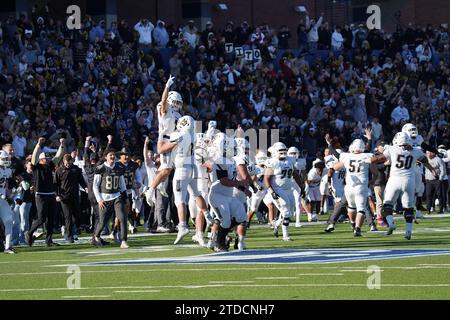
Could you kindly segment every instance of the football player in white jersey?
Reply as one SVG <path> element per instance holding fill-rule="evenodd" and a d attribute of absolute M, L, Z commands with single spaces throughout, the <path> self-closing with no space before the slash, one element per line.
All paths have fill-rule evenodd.
<path fill-rule="evenodd" d="M 334 155 L 330 154 L 324 158 L 327 170 L 327 174 L 323 178 L 320 187 L 330 192 L 333 198 L 334 202 L 334 211 L 336 212 L 340 206 L 340 204 L 344 196 L 345 178 L 345 167 L 338 171 L 334 170 L 334 165 L 339 161 Z M 329 219 L 327 229 L 326 227 L 325 232 L 331 232 L 335 229 L 335 225 L 336 221 L 333 221 L 332 217 L 335 216 L 336 219 L 338 216 L 333 214 Z M 342 153 L 343 150 L 337 149 L 338 154 Z"/>
<path fill-rule="evenodd" d="M 4 253 L 12 254 L 16 253 L 11 246 L 11 242 L 13 222 L 13 213 L 10 206 L 6 200 L 10 195 L 8 188 L 8 179 L 10 179 L 12 175 L 11 164 L 11 159 L 7 152 L 3 150 L 0 150 L 0 219 L 4 226 L 5 230 L 5 238 Z"/>
<path fill-rule="evenodd" d="M 293 182 L 293 190 L 295 206 L 295 219 L 296 221 L 294 226 L 298 228 L 301 227 L 301 218 L 302 206 L 301 201 L 302 193 L 302 189 L 304 189 L 304 185 L 300 186 Z M 293 146 L 288 149 L 288 156 L 296 159 L 295 168 L 300 176 L 302 181 L 306 180 L 305 179 L 306 165 L 306 160 L 300 157 L 300 153 L 299 149 Z"/>
<path fill-rule="evenodd" d="M 410 240 L 412 232 L 412 225 L 414 217 L 415 187 L 415 169 L 417 161 L 421 162 L 427 168 L 434 173 L 434 169 L 428 164 L 428 161 L 421 149 L 412 146 L 412 141 L 406 133 L 402 132 L 398 132 L 394 137 L 392 145 L 384 148 L 383 154 L 373 157 L 372 162 L 383 162 L 387 160 L 391 163 L 390 175 L 385 189 L 382 214 L 386 218 L 389 228 L 386 234 L 391 235 L 396 228 L 392 214 L 394 205 L 396 204 L 398 197 L 401 197 L 401 201 L 404 212 L 404 216 L 406 223 L 406 227 L 405 238 Z"/>
<path fill-rule="evenodd" d="M 246 223 L 237 225 L 236 230 L 235 244 L 233 248 L 240 250 L 244 250 L 246 247 L 244 242 L 246 233 L 247 223 L 247 197 L 251 199 L 252 193 L 257 193 L 258 189 L 248 171 L 248 167 L 250 163 L 249 158 L 249 154 L 250 146 L 248 141 L 244 138 L 234 138 L 236 156 L 233 157 L 233 161 L 235 162 L 236 180 L 241 181 L 246 181 L 248 186 L 252 189 L 251 193 L 247 188 L 233 188 L 232 210 L 235 214 L 241 217 L 245 216 Z"/>
<path fill-rule="evenodd" d="M 212 143 L 215 150 L 215 156 L 213 160 L 207 163 L 210 173 L 211 186 L 208 196 L 208 201 L 215 216 L 215 226 L 219 226 L 217 235 L 214 226 L 211 230 L 211 240 L 207 247 L 213 248 L 217 251 L 226 251 L 225 239 L 231 227 L 232 217 L 238 224 L 245 225 L 247 217 L 245 213 L 245 208 L 243 216 L 241 210 L 233 210 L 233 206 L 237 205 L 239 202 L 233 201 L 233 188 L 246 188 L 249 183 L 245 180 L 235 180 L 236 171 L 235 164 L 232 158 L 234 155 L 234 150 L 232 138 L 226 137 L 224 133 L 220 133 L 215 135 Z"/>
<path fill-rule="evenodd" d="M 190 116 L 182 116 L 177 123 L 177 131 L 171 134 L 170 139 L 170 143 L 176 144 L 173 150 L 175 170 L 173 181 L 174 202 L 177 207 L 179 221 L 178 230 L 178 234 L 174 244 L 178 244 L 189 231 L 187 224 L 187 209 L 186 207 L 188 192 L 191 197 L 195 198 L 197 205 L 200 211 L 197 216 L 197 221 L 202 221 L 205 214 L 209 216 L 205 200 L 201 195 L 198 189 L 197 180 L 198 173 L 195 167 L 194 154 L 194 119 Z M 203 238 L 203 229 L 198 224 L 196 233 L 198 242 L 201 246 L 205 245 Z"/>
<path fill-rule="evenodd" d="M 168 91 L 174 82 L 174 77 L 170 76 L 167 82 L 161 98 L 161 102 L 157 105 L 158 123 L 158 138 L 157 151 L 160 156 L 160 166 L 158 169 L 158 173 L 149 187 L 148 195 L 150 196 L 148 200 L 155 203 L 155 193 L 154 191 L 157 187 L 163 196 L 167 196 L 166 190 L 168 177 L 173 169 L 174 166 L 171 151 L 174 147 L 174 144 L 170 142 L 170 136 L 176 129 L 176 123 L 181 116 L 180 112 L 183 105 L 182 97 L 177 91 Z"/>
<path fill-rule="evenodd" d="M 312 164 L 313 167 L 308 172 L 306 179 L 306 186 L 305 190 L 307 202 L 307 206 L 306 209 L 308 217 L 309 222 L 313 221 L 317 222 L 319 219 L 319 214 L 321 211 L 321 199 L 320 184 L 324 173 L 325 163 L 319 159 L 316 159 Z"/>
<path fill-rule="evenodd" d="M 194 179 L 196 180 L 197 188 L 202 198 L 206 200 L 208 195 L 208 185 L 209 181 L 207 169 L 204 164 L 208 157 L 207 150 L 206 137 L 204 133 L 196 133 L 194 155 L 194 171 Z M 197 205 L 195 197 L 189 196 L 189 200 L 188 204 L 190 213 L 192 219 L 195 219 L 196 234 L 192 238 L 193 241 L 203 246 L 205 245 L 203 237 L 203 230 L 205 229 L 203 215 Z M 213 222 L 213 218 L 207 210 L 204 214 L 207 224 L 207 229 Z"/>
<path fill-rule="evenodd" d="M 348 215 L 351 222 L 355 222 L 354 236 L 357 237 L 361 236 L 361 228 L 364 221 L 365 215 L 367 208 L 367 200 L 369 192 L 368 184 L 369 180 L 369 168 L 372 155 L 371 153 L 364 153 L 365 149 L 365 143 L 360 139 L 355 139 L 349 147 L 349 152 L 344 152 L 340 154 L 339 161 L 332 168 L 337 171 L 344 169 L 345 168 L 346 172 L 344 193 L 348 203 Z"/>
<path fill-rule="evenodd" d="M 436 149 L 425 143 L 423 137 L 418 133 L 418 129 L 415 125 L 411 123 L 406 123 L 402 128 L 402 132 L 406 133 L 410 137 L 412 147 L 416 147 L 426 151 L 430 151 L 437 154 L 441 159 L 445 156 Z M 415 186 L 416 208 L 416 218 L 423 218 L 422 211 L 423 207 L 422 202 L 422 197 L 425 190 L 425 186 L 422 179 L 424 174 L 424 169 L 420 162 L 415 168 Z"/>
<path fill-rule="evenodd" d="M 267 159 L 267 155 L 263 151 L 259 151 L 255 156 L 256 165 L 250 166 L 249 174 L 253 177 L 254 183 L 256 183 L 257 189 L 256 193 L 253 192 L 250 199 L 250 203 L 248 213 L 248 226 L 249 226 L 253 216 L 256 212 L 258 217 L 258 221 L 262 223 L 262 217 L 259 217 L 258 214 L 259 214 L 258 209 L 262 201 L 267 194 L 267 190 L 264 186 L 264 174 L 265 162 Z"/>
<path fill-rule="evenodd" d="M 295 200 L 293 194 L 293 188 L 292 177 L 300 187 L 303 183 L 299 174 L 295 168 L 296 159 L 287 156 L 287 149 L 284 143 L 280 142 L 276 142 L 272 147 L 274 157 L 266 161 L 266 168 L 264 174 L 264 183 L 269 193 L 272 197 L 274 203 L 281 213 L 275 223 L 274 230 L 274 235 L 278 238 L 278 229 L 280 225 L 282 225 L 283 241 L 291 241 L 288 230 L 289 223 L 295 209 Z"/>

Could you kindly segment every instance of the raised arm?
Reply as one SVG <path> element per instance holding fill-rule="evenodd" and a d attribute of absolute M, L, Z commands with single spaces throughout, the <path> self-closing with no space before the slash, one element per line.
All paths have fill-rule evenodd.
<path fill-rule="evenodd" d="M 64 148 L 65 140 L 66 139 L 62 138 L 58 141 L 60 141 L 60 145 L 57 152 L 55 156 L 52 160 L 56 167 L 57 164 L 58 165 L 62 158 L 64 154 Z"/>
<path fill-rule="evenodd" d="M 34 166 L 38 164 L 39 160 L 39 156 L 41 152 L 43 146 L 45 142 L 45 138 L 41 137 L 38 140 L 38 142 L 33 151 L 31 160 L 31 164 Z"/>
<path fill-rule="evenodd" d="M 174 78 L 171 74 L 165 86 L 161 99 L 161 106 L 160 113 L 161 111 L 161 116 L 163 116 L 167 113 L 168 107 L 168 105 L 167 100 L 170 89 L 171 86 L 173 85 L 175 77 Z"/>

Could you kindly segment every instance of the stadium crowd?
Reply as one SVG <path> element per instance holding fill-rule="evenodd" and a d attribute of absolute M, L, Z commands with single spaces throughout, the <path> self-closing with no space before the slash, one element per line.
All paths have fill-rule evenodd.
<path fill-rule="evenodd" d="M 310 169 L 313 159 L 322 158 L 327 143 L 324 137 L 328 134 L 347 147 L 356 138 L 366 139 L 367 128 L 372 135 L 371 150 L 384 141 L 389 142 L 405 123 L 414 123 L 426 142 L 434 148 L 449 149 L 450 67 L 450 44 L 447 26 L 409 25 L 389 34 L 381 30 L 368 30 L 362 25 L 333 26 L 321 17 L 302 16 L 297 31 L 290 31 L 285 25 L 278 28 L 266 24 L 251 26 L 245 21 L 240 24 L 230 21 L 224 26 L 215 26 L 210 21 L 202 31 L 192 22 L 178 26 L 159 20 L 154 24 L 146 19 L 130 24 L 125 20 L 109 25 L 86 16 L 80 30 L 68 30 L 64 22 L 53 17 L 48 7 L 42 8 L 33 7 L 30 17 L 22 15 L 17 19 L 11 16 L 0 24 L 0 145 L 11 157 L 15 189 L 17 194 L 10 204 L 14 210 L 13 245 L 23 243 L 36 211 L 32 179 L 34 160 L 31 156 L 38 144 L 44 153 L 56 154 L 62 144 L 65 155 L 64 161 L 80 167 L 86 180 L 80 183 L 81 199 L 80 213 L 75 222 L 79 230 L 93 231 L 91 208 L 97 205 L 86 189 L 90 188 L 88 165 L 102 157 L 104 151 L 113 148 L 143 167 L 143 148 L 146 137 L 150 149 L 156 154 L 158 129 L 156 108 L 170 74 L 176 77 L 172 89 L 182 93 L 184 114 L 206 123 L 215 119 L 218 129 L 234 128 L 280 129 L 280 142 L 301 149 Z M 167 213 L 155 215 L 144 200 L 146 230 L 170 231 L 178 223 L 175 206 L 170 204 Z M 228 43 L 261 51 L 261 59 L 249 61 L 225 50 Z M 74 227 L 61 208 L 57 209 L 53 228 L 59 233 L 60 226 Z M 162 51 L 171 47 L 174 53 L 165 65 Z M 28 181 L 32 188 L 19 188 L 23 181 Z M 318 50 L 328 52 L 325 58 L 317 54 Z M 149 186 L 151 176 L 141 182 Z M 67 234 L 76 236 L 77 228 Z M 61 186 L 57 185 L 57 194 L 61 195 Z"/>

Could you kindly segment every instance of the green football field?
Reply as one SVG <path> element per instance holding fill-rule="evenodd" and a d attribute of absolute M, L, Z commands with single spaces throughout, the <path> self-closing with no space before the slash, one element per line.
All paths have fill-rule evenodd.
<path fill-rule="evenodd" d="M 450 215 L 427 217 L 414 226 L 413 238 L 409 241 L 404 239 L 404 219 L 396 219 L 398 228 L 392 236 L 385 236 L 383 232 L 365 232 L 361 238 L 354 238 L 348 224 L 338 224 L 335 232 L 331 234 L 323 233 L 324 224 L 306 224 L 301 228 L 289 227 L 294 241 L 286 243 L 275 237 L 267 226 L 252 226 L 248 233 L 247 242 L 248 250 L 242 253 L 232 250 L 228 253 L 215 253 L 207 249 L 195 247 L 191 240 L 192 232 L 177 246 L 171 245 L 177 234 L 151 235 L 138 234 L 129 239 L 130 249 L 121 251 L 116 243 L 100 249 L 86 243 L 48 248 L 41 245 L 30 247 L 18 247 L 16 255 L 0 254 L 0 299 L 210 299 L 388 299 L 450 299 Z"/>

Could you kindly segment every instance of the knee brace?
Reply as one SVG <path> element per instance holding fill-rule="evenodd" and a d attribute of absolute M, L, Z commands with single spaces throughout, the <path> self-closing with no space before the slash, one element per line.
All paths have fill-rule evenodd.
<path fill-rule="evenodd" d="M 389 204 L 383 204 L 382 211 L 382 216 L 385 217 L 389 215 L 392 215 L 393 211 L 393 206 Z"/>
<path fill-rule="evenodd" d="M 289 227 L 290 219 L 288 218 L 284 218 L 283 221 L 283 225 L 287 227 L 288 225 Z"/>
<path fill-rule="evenodd" d="M 407 209 L 405 209 L 404 212 L 404 216 L 406 223 L 412 223 L 414 219 L 414 216 L 413 209 L 411 208 Z"/>

